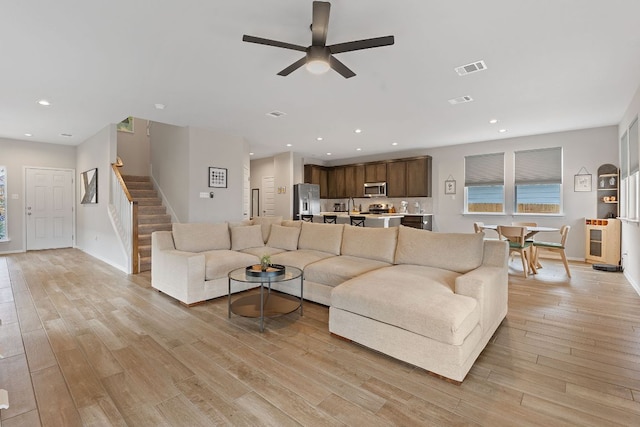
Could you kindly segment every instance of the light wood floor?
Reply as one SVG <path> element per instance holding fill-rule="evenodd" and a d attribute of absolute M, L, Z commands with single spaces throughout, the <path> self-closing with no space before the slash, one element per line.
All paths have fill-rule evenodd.
<path fill-rule="evenodd" d="M 128 425 L 132 426 L 289 425 L 342 425 L 365 426 L 388 425 L 539 425 L 550 426 L 573 425 L 640 425 L 640 298 L 620 273 L 596 272 L 587 264 L 572 263 L 573 280 L 567 279 L 560 261 L 546 261 L 539 275 L 524 280 L 514 260 L 510 286 L 509 314 L 464 381 L 459 387 L 429 375 L 424 371 L 328 334 L 328 308 L 307 302 L 302 319 L 297 313 L 267 321 L 265 333 L 259 333 L 255 319 L 227 318 L 227 298 L 222 298 L 189 309 L 150 288 L 149 276 L 128 276 L 77 250 L 39 251 L 0 257 L 0 349 L 5 359 L 0 360 L 0 387 L 9 390 L 10 409 L 0 411 L 2 426 Z"/>

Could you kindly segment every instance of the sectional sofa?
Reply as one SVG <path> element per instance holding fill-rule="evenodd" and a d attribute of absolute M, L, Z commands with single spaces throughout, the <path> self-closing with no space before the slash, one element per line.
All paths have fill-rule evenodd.
<path fill-rule="evenodd" d="M 152 236 L 152 286 L 188 305 L 225 295 L 228 291 L 227 273 L 233 269 L 257 263 L 262 255 L 269 254 L 273 263 L 295 266 L 304 270 L 303 286 L 305 299 L 329 306 L 329 332 L 455 381 L 461 382 L 507 313 L 507 270 L 508 244 L 501 241 L 483 239 L 483 233 L 437 233 L 405 227 L 366 228 L 344 225 L 283 221 L 279 218 L 257 218 L 258 223 L 226 224 L 174 224 L 172 231 L 154 232 Z M 284 282 L 272 284 L 274 289 L 299 296 L 299 287 Z M 256 285 L 236 283 L 233 287 L 234 293 Z"/>

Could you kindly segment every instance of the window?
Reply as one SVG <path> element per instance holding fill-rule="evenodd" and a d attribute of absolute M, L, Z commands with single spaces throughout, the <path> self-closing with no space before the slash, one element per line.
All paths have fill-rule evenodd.
<path fill-rule="evenodd" d="M 494 154 L 478 155 L 465 157 L 465 209 L 467 213 L 504 213 L 504 153 L 496 153 Z"/>
<path fill-rule="evenodd" d="M 515 151 L 515 168 L 514 172 L 515 182 L 515 213 L 544 214 L 556 214 L 562 212 L 562 147 L 520 151 Z"/>
<path fill-rule="evenodd" d="M 638 192 L 638 184 L 640 172 L 640 155 L 639 150 L 638 119 L 636 118 L 629 127 L 628 134 L 628 182 L 626 187 L 627 189 L 627 201 L 626 206 L 627 210 L 626 214 L 627 218 L 635 220 L 639 219 Z"/>
<path fill-rule="evenodd" d="M 7 210 L 6 197 L 6 167 L 0 165 L 0 241 L 7 240 L 7 227 L 6 214 Z"/>
<path fill-rule="evenodd" d="M 620 180 L 619 195 L 620 199 L 619 204 L 619 215 L 624 218 L 628 218 L 627 208 L 628 202 L 629 172 L 628 153 L 629 149 L 628 134 L 626 131 L 621 138 L 620 143 Z"/>

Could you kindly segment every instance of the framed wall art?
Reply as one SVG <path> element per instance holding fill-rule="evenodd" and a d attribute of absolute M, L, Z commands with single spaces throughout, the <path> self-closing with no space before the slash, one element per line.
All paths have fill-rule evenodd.
<path fill-rule="evenodd" d="M 209 187 L 218 188 L 227 188 L 227 168 L 209 167 Z"/>
<path fill-rule="evenodd" d="M 444 194 L 449 195 L 457 194 L 456 193 L 456 181 L 453 179 L 448 179 L 446 180 L 445 181 L 445 189 Z"/>
<path fill-rule="evenodd" d="M 588 173 L 588 171 L 583 167 L 579 170 L 578 174 L 574 175 L 574 192 L 588 192 L 592 191 L 592 175 Z"/>
<path fill-rule="evenodd" d="M 134 133 L 134 118 L 130 116 L 125 119 L 119 123 L 118 122 L 117 129 L 119 131 L 131 133 Z"/>
<path fill-rule="evenodd" d="M 98 170 L 99 169 L 95 168 L 81 173 L 81 204 L 98 204 L 98 187 L 97 183 L 98 177 Z"/>

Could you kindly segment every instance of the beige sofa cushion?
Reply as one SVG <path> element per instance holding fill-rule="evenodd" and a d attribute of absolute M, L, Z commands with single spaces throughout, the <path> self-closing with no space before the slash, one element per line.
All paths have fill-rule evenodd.
<path fill-rule="evenodd" d="M 249 248 L 263 247 L 264 243 L 262 237 L 261 225 L 250 225 L 248 226 L 238 226 L 230 227 L 231 239 L 231 249 L 238 251 Z"/>
<path fill-rule="evenodd" d="M 456 294 L 452 290 L 455 279 L 460 274 L 447 270 L 414 265 L 397 265 L 372 271 L 345 282 L 331 291 L 331 306 L 404 329 L 447 344 L 461 345 L 478 324 L 480 317 L 479 303 L 473 298 Z"/>
<path fill-rule="evenodd" d="M 395 264 L 411 264 L 441 268 L 461 273 L 466 273 L 478 267 L 483 263 L 483 233 L 440 233 L 400 226 L 398 232 L 398 240 L 395 257 Z"/>
<path fill-rule="evenodd" d="M 172 233 L 176 249 L 181 251 L 194 252 L 201 252 L 220 249 L 230 249 L 231 245 L 229 230 L 227 223 L 218 224 L 204 223 L 174 223 L 172 226 Z"/>
<path fill-rule="evenodd" d="M 369 228 L 344 225 L 341 254 L 385 262 L 390 264 L 394 262 L 397 239 L 398 227 L 382 228 Z"/>
<path fill-rule="evenodd" d="M 256 255 L 259 259 L 266 255 L 269 256 L 287 251 L 279 248 L 275 248 L 267 246 L 263 246 L 261 247 L 257 247 L 244 249 L 240 252 Z"/>
<path fill-rule="evenodd" d="M 287 250 L 296 250 L 298 246 L 298 241 L 300 233 L 300 228 L 296 227 L 288 227 L 275 224 L 272 224 L 271 231 L 267 245 L 269 247 Z"/>
<path fill-rule="evenodd" d="M 260 262 L 257 256 L 245 253 L 228 250 L 214 250 L 205 253 L 205 281 L 228 277 L 228 273 L 234 269 L 256 264 Z"/>
<path fill-rule="evenodd" d="M 342 255 L 338 257 L 333 257 L 315 262 L 306 266 L 304 270 L 304 279 L 316 283 L 333 287 L 337 286 L 350 279 L 372 270 L 392 265 L 391 264 L 377 260 L 355 257 L 347 255 Z"/>
<path fill-rule="evenodd" d="M 292 266 L 296 267 L 302 270 L 304 270 L 306 266 L 323 259 L 336 257 L 335 255 L 325 252 L 310 250 L 301 249 L 294 251 L 287 251 L 280 253 L 271 256 L 271 262 L 277 264 Z"/>
<path fill-rule="evenodd" d="M 288 227 L 294 227 L 301 228 L 302 222 L 304 221 L 296 220 L 283 220 L 280 225 Z"/>
<path fill-rule="evenodd" d="M 324 252 L 339 256 L 341 247 L 342 237 L 344 225 L 340 224 L 323 224 L 302 222 L 300 235 L 298 243 L 298 249 L 306 249 Z"/>
<path fill-rule="evenodd" d="M 257 224 L 261 226 L 263 241 L 265 244 L 268 240 L 272 224 L 276 224 L 280 225 L 282 221 L 282 216 L 264 217 L 259 216 L 253 218 L 253 224 Z"/>

